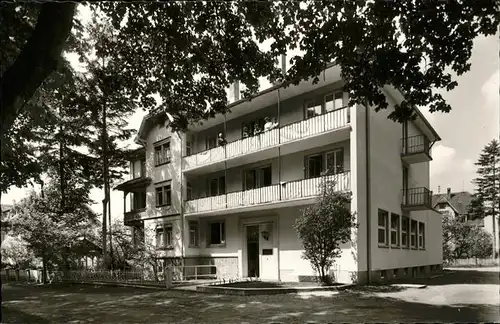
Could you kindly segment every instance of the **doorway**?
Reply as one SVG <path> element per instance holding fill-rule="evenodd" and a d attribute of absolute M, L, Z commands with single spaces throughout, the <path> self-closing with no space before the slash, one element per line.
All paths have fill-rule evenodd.
<path fill-rule="evenodd" d="M 246 236 L 247 246 L 247 269 L 248 277 L 259 277 L 260 275 L 259 269 L 260 267 L 259 261 L 260 257 L 259 252 L 259 225 L 253 225 L 249 226 L 246 226 L 246 230 L 247 234 Z"/>

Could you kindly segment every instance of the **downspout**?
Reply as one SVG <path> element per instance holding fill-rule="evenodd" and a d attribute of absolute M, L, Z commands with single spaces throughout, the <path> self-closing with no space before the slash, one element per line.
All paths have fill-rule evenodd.
<path fill-rule="evenodd" d="M 180 163 L 180 204 L 181 236 L 181 265 L 183 266 L 185 265 L 184 261 L 185 257 L 185 246 L 184 242 L 185 242 L 184 238 L 185 234 L 184 209 L 184 199 L 183 184 L 184 180 L 183 167 L 183 158 L 182 160 L 184 146 L 183 139 L 184 135 L 183 137 L 179 131 L 178 134 L 180 141 L 181 146 Z"/>
<path fill-rule="evenodd" d="M 367 101 L 365 99 L 365 107 L 366 111 L 365 116 L 365 130 L 366 152 L 366 200 L 367 236 L 367 282 L 369 285 L 371 282 L 371 218 L 371 190 L 370 171 L 371 167 L 370 162 L 370 125 L 369 106 Z"/>
<path fill-rule="evenodd" d="M 224 187 L 225 205 L 227 209 L 227 186 L 228 182 L 227 177 L 227 116 L 225 112 L 224 115 L 224 140 L 226 144 L 224 144 Z"/>
<path fill-rule="evenodd" d="M 282 195 L 281 190 L 282 192 L 281 175 L 281 162 L 282 164 L 281 157 L 281 145 L 280 147 L 281 141 L 281 132 L 279 131 L 281 126 L 281 120 L 280 101 L 280 89 L 278 89 L 277 94 L 278 103 L 277 106 L 277 110 L 278 118 L 277 116 L 278 124 L 278 153 L 278 169 L 279 197 L 279 201 L 283 200 L 282 199 Z"/>

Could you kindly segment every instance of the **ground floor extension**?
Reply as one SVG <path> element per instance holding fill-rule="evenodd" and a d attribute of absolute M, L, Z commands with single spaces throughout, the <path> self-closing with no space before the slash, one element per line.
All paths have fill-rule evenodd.
<path fill-rule="evenodd" d="M 234 214 L 222 214 L 206 216 L 151 220 L 145 222 L 156 228 L 161 228 L 161 238 L 157 235 L 156 240 L 167 241 L 163 257 L 169 265 L 183 266 L 184 274 L 189 276 L 209 274 L 225 280 L 252 277 L 257 277 L 263 280 L 284 281 L 289 282 L 314 280 L 316 275 L 309 261 L 303 258 L 303 249 L 294 227 L 294 223 L 301 213 L 303 205 Z M 428 237 L 426 249 L 382 247 L 378 244 L 376 235 L 372 235 L 370 278 L 372 282 L 415 277 L 429 274 L 440 269 L 442 261 L 439 254 L 433 253 L 442 246 L 436 246 L 440 240 L 434 240 L 431 236 L 438 235 L 431 230 L 438 222 L 430 212 L 413 217 L 426 223 L 429 230 L 424 234 Z M 341 283 L 364 282 L 368 280 L 366 253 L 367 249 L 363 215 L 358 215 L 360 225 L 357 231 L 353 231 L 352 243 L 343 244 L 341 257 L 337 259 L 330 273 L 334 280 Z M 371 222 L 374 226 L 372 233 L 377 233 L 377 222 Z M 183 244 L 180 243 L 184 232 Z M 193 267 L 204 265 L 207 267 Z M 179 230 L 184 226 L 184 231 Z"/>

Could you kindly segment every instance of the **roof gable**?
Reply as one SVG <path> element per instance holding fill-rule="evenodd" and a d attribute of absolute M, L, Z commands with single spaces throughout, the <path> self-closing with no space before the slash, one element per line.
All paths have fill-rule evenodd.
<path fill-rule="evenodd" d="M 449 198 L 447 194 L 441 194 L 433 195 L 432 200 L 432 205 L 434 209 L 438 203 L 446 203 L 454 209 L 457 214 L 462 215 L 468 214 L 468 209 L 470 204 L 472 200 L 472 194 L 468 192 L 464 191 L 460 192 L 451 193 Z"/>

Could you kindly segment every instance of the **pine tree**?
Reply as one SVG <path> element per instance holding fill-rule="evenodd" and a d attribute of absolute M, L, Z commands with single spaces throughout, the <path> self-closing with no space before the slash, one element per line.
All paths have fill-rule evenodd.
<path fill-rule="evenodd" d="M 477 172 L 478 177 L 474 179 L 476 190 L 473 201 L 472 200 L 470 211 L 474 216 L 483 218 L 488 216 L 492 216 L 493 228 L 493 257 L 495 257 L 496 244 L 496 240 L 499 239 L 496 234 L 498 230 L 497 225 L 497 216 L 500 209 L 500 145 L 498 141 L 494 139 L 484 147 L 477 162 L 474 164 L 478 166 Z"/>
<path fill-rule="evenodd" d="M 102 231 L 103 257 L 108 257 L 106 238 L 109 234 L 110 260 L 113 260 L 112 244 L 111 229 L 111 205 L 110 198 L 111 186 L 113 182 L 122 178 L 126 171 L 127 162 L 125 154 L 125 148 L 119 145 L 124 141 L 130 139 L 134 132 L 134 129 L 127 129 L 127 119 L 134 111 L 134 106 L 129 94 L 125 90 L 124 80 L 121 76 L 121 68 L 111 58 L 110 53 L 113 49 L 113 38 L 108 24 L 95 15 L 86 29 L 87 37 L 82 39 L 79 44 L 80 52 L 80 60 L 85 63 L 86 72 L 79 75 L 80 91 L 78 109 L 91 112 L 93 122 L 94 134 L 89 137 L 90 141 L 88 147 L 91 154 L 98 159 L 95 162 L 95 185 L 104 190 Z M 95 56 L 89 55 L 89 48 L 95 51 Z"/>

